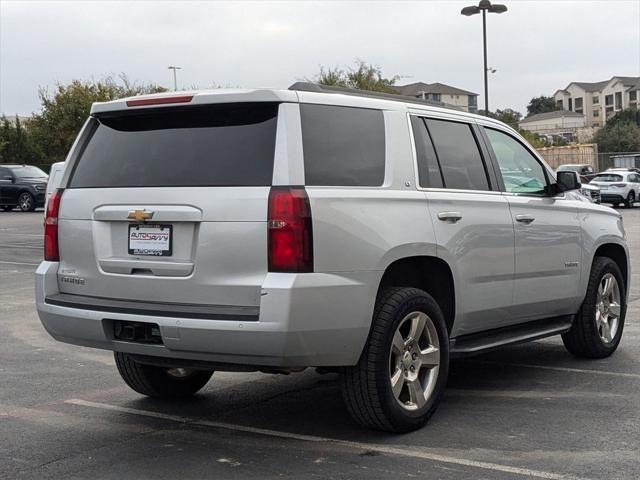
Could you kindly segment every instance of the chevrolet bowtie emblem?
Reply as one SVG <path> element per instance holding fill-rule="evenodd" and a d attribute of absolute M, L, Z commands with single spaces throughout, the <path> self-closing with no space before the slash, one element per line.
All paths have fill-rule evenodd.
<path fill-rule="evenodd" d="M 127 219 L 134 219 L 138 222 L 148 220 L 152 218 L 155 212 L 137 209 L 136 210 L 130 211 L 129 210 Z"/>

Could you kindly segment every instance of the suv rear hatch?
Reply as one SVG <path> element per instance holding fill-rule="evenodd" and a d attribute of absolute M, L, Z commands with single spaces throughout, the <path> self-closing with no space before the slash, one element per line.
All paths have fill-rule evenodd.
<path fill-rule="evenodd" d="M 81 145 L 61 201 L 58 225 L 60 260 L 58 278 L 59 292 L 114 300 L 183 304 L 187 310 L 194 305 L 259 306 L 261 285 L 267 272 L 267 204 L 273 173 L 278 103 L 260 102 L 187 106 L 170 106 L 100 113 L 89 120 L 87 140 Z"/>

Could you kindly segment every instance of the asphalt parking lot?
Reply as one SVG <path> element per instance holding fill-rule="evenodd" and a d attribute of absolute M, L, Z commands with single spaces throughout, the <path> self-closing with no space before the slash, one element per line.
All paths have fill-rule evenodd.
<path fill-rule="evenodd" d="M 101 479 L 290 478 L 380 479 L 393 478 L 456 479 L 640 479 L 640 274 L 634 274 L 625 332 L 620 349 L 612 358 L 598 361 L 579 360 L 567 354 L 558 337 L 454 362 L 445 399 L 426 428 L 406 435 L 387 435 L 360 429 L 350 419 L 343 405 L 335 377 L 311 372 L 287 376 L 217 372 L 207 387 L 195 398 L 179 403 L 144 399 L 127 388 L 117 374 L 111 353 L 62 344 L 51 339 L 41 327 L 33 303 L 33 273 L 42 255 L 42 213 L 0 212 L 0 479 L 47 478 Z M 640 272 L 640 207 L 622 211 L 629 237 L 634 272 Z"/>

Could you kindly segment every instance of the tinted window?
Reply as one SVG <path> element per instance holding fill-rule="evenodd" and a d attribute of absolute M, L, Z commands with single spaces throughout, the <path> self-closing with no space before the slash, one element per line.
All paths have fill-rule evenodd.
<path fill-rule="evenodd" d="M 266 186 L 271 184 L 274 158 L 277 114 L 278 105 L 272 103 L 210 105 L 205 107 L 151 109 L 147 111 L 99 117 L 97 126 L 80 157 L 70 182 L 70 187 L 147 187 L 170 186 Z"/>
<path fill-rule="evenodd" d="M 420 187 L 443 188 L 442 177 L 433 145 L 423 119 L 419 117 L 411 117 L 412 126 L 414 137 L 417 159 L 419 182 Z"/>
<path fill-rule="evenodd" d="M 20 167 L 12 167 L 11 170 L 16 177 L 21 178 L 46 178 L 47 174 L 39 168 L 31 166 L 22 166 Z"/>
<path fill-rule="evenodd" d="M 595 176 L 592 181 L 605 182 L 619 182 L 623 181 L 623 179 L 622 175 L 612 174 L 601 174 Z"/>
<path fill-rule="evenodd" d="M 385 167 L 385 137 L 383 111 L 376 110 L 320 105 L 302 104 L 300 106 L 301 114 L 305 175 L 306 185 L 347 186 L 378 186 L 383 183 Z"/>
<path fill-rule="evenodd" d="M 6 177 L 12 176 L 9 170 L 9 169 L 1 167 L 0 168 L 0 180 L 6 180 L 5 176 Z"/>
<path fill-rule="evenodd" d="M 485 167 L 470 125 L 461 123 L 440 120 L 426 119 L 426 123 L 428 127 L 442 171 L 445 188 L 475 190 L 490 190 Z"/>
<path fill-rule="evenodd" d="M 537 195 L 546 195 L 547 181 L 544 168 L 538 160 L 520 143 L 509 135 L 496 130 L 484 128 L 495 154 L 504 182 L 506 191 L 513 193 L 523 193 Z"/>

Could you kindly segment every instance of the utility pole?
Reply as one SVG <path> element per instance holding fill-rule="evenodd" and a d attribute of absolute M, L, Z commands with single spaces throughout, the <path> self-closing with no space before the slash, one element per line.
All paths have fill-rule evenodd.
<path fill-rule="evenodd" d="M 176 71 L 182 68 L 183 67 L 175 66 L 169 66 L 168 69 L 173 70 L 174 84 L 174 91 L 176 91 L 178 90 L 177 83 L 177 76 Z"/>

